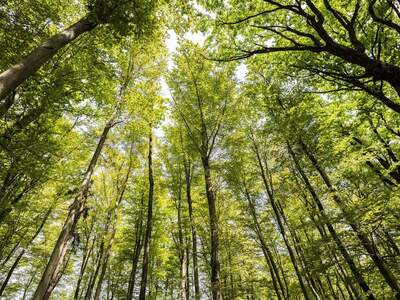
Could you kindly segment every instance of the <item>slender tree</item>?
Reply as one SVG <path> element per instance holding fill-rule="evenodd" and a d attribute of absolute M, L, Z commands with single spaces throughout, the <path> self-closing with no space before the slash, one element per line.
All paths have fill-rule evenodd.
<path fill-rule="evenodd" d="M 152 231 L 153 223 L 153 212 L 154 190 L 153 163 L 153 153 L 152 155 L 153 147 L 153 140 L 152 129 L 150 125 L 150 131 L 148 141 L 148 180 L 149 184 L 148 193 L 147 218 L 145 234 L 143 240 L 143 255 L 142 274 L 141 279 L 139 299 L 144 300 L 146 296 L 146 292 L 148 280 L 148 276 L 150 255 L 150 247 Z"/>

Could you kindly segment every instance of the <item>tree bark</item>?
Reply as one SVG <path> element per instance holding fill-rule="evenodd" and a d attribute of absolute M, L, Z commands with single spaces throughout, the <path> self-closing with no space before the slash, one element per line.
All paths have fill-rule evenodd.
<path fill-rule="evenodd" d="M 295 254 L 291 246 L 287 237 L 286 232 L 279 209 L 276 202 L 274 197 L 272 188 L 268 182 L 267 176 L 265 170 L 260 154 L 258 146 L 254 136 L 250 136 L 253 143 L 254 152 L 255 152 L 260 170 L 261 177 L 268 195 L 269 200 L 271 204 L 274 214 L 276 222 L 277 222 L 280 233 L 288 251 L 290 258 L 292 264 L 299 282 L 303 295 L 306 300 L 309 300 L 309 298 L 306 287 L 304 283 L 302 275 L 299 268 Z"/>
<path fill-rule="evenodd" d="M 96 24 L 92 22 L 87 18 L 83 18 L 62 32 L 51 37 L 42 44 L 36 48 L 28 55 L 19 62 L 0 74 L 0 101 L 11 93 L 22 83 L 31 76 L 36 73 L 38 69 L 46 63 L 63 47 L 74 40 L 82 34 L 95 28 Z M 15 97 L 10 97 L 10 100 L 0 103 L 0 116 L 3 116 L 13 104 L 15 100 Z"/>
<path fill-rule="evenodd" d="M 325 210 L 317 194 L 308 178 L 300 164 L 297 157 L 294 152 L 289 143 L 287 142 L 288 151 L 292 158 L 295 164 L 295 166 L 313 199 L 327 227 L 329 232 L 337 246 L 345 261 L 350 270 L 357 281 L 358 284 L 370 300 L 376 299 L 373 294 L 361 273 L 356 266 L 351 256 L 348 252 L 345 246 L 339 237 L 336 231 L 333 226 L 329 221 L 329 219 L 326 215 Z"/>
<path fill-rule="evenodd" d="M 18 265 L 24 254 L 26 250 L 27 249 L 23 249 L 17 257 L 9 271 L 0 289 L 0 298 L 3 293 L 14 271 Z M 28 247 L 33 242 L 40 233 L 42 230 L 53 208 L 51 206 L 46 213 L 43 219 L 35 233 L 30 240 L 28 244 Z"/>
<path fill-rule="evenodd" d="M 140 290 L 139 299 L 141 300 L 145 300 L 146 294 L 147 283 L 149 264 L 149 254 L 151 238 L 153 222 L 153 205 L 154 183 L 152 161 L 152 133 L 150 128 L 148 147 L 149 145 L 148 162 L 148 169 L 149 191 L 148 198 L 147 219 L 146 230 L 144 240 L 144 250 L 143 259 L 142 274 Z"/>
<path fill-rule="evenodd" d="M 139 261 L 140 256 L 143 246 L 143 241 L 142 237 L 143 231 L 143 196 L 142 194 L 141 203 L 141 208 L 140 213 L 138 219 L 136 223 L 136 229 L 135 244 L 134 251 L 132 259 L 132 264 L 129 281 L 127 296 L 127 300 L 132 300 L 133 298 L 133 292 L 135 284 L 135 279 L 137 270 L 137 266 Z"/>
<path fill-rule="evenodd" d="M 268 266 L 273 284 L 278 300 L 282 299 L 283 295 L 284 300 L 288 297 L 285 294 L 285 289 L 281 280 L 279 270 L 278 270 L 270 250 L 268 247 L 263 235 L 257 216 L 254 203 L 246 187 L 245 188 L 245 194 L 252 217 L 255 230 L 257 236 L 259 240 L 263 254 Z M 279 288 L 277 287 L 279 283 Z"/>
<path fill-rule="evenodd" d="M 212 300 L 220 300 L 221 296 L 220 287 L 220 265 L 218 256 L 219 248 L 218 220 L 216 209 L 216 200 L 214 192 L 212 188 L 211 170 L 209 162 L 209 158 L 207 155 L 203 155 L 202 160 L 204 172 L 206 194 L 208 203 L 210 224 L 211 244 L 211 282 Z"/>
<path fill-rule="evenodd" d="M 115 125 L 113 121 L 109 121 L 105 126 L 94 153 L 91 159 L 78 192 L 73 202 L 69 208 L 69 211 L 61 232 L 46 267 L 41 279 L 35 292 L 33 299 L 36 300 L 48 299 L 55 285 L 60 272 L 62 269 L 65 262 L 65 257 L 71 245 L 76 227 L 82 213 L 85 207 L 88 194 L 90 188 L 92 175 L 105 142 L 110 129 Z"/>
<path fill-rule="evenodd" d="M 197 236 L 193 213 L 193 206 L 191 194 L 191 166 L 190 161 L 185 161 L 184 167 L 185 173 L 186 195 L 186 199 L 188 204 L 189 220 L 191 229 L 192 243 L 192 249 L 193 271 L 193 276 L 195 292 L 195 300 L 200 300 L 201 295 L 200 294 L 199 276 L 197 256 Z"/>
<path fill-rule="evenodd" d="M 362 245 L 367 252 L 384 279 L 394 292 L 396 299 L 400 299 L 400 287 L 396 279 L 393 274 L 388 267 L 387 267 L 376 246 L 367 236 L 367 235 L 360 230 L 359 225 L 353 219 L 347 211 L 343 202 L 333 185 L 328 175 L 325 171 L 319 164 L 316 158 L 309 150 L 303 141 L 300 139 L 299 141 L 302 148 L 314 167 L 318 172 L 320 176 L 323 180 L 329 191 L 333 195 L 333 199 L 338 206 L 341 210 L 350 226 L 353 230 L 360 241 Z"/>

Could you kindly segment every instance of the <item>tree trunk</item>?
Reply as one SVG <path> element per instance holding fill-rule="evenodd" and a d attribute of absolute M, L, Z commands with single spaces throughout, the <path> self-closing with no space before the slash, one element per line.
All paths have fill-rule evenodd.
<path fill-rule="evenodd" d="M 152 133 L 150 128 L 149 140 L 148 167 L 149 190 L 148 199 L 147 219 L 146 230 L 144 240 L 144 250 L 143 259 L 142 274 L 140 290 L 139 299 L 141 300 L 145 300 L 146 295 L 147 281 L 149 265 L 149 253 L 153 222 L 153 204 L 154 182 L 152 164 Z"/>
<path fill-rule="evenodd" d="M 308 293 L 298 266 L 296 257 L 287 237 L 281 215 L 274 197 L 272 188 L 268 182 L 267 175 L 265 171 L 265 168 L 262 161 L 257 143 L 253 135 L 252 140 L 254 149 L 257 159 L 260 170 L 261 177 L 268 195 L 269 200 L 271 204 L 274 214 L 280 233 L 288 251 L 290 258 L 300 285 L 301 289 L 306 300 L 310 300 L 309 299 Z"/>
<path fill-rule="evenodd" d="M 189 220 L 191 228 L 192 242 L 192 249 L 193 271 L 193 276 L 195 292 L 195 300 L 200 300 L 200 291 L 199 276 L 197 256 L 197 236 L 195 224 L 194 225 L 193 207 L 191 195 L 191 168 L 190 161 L 185 162 L 184 168 L 185 172 L 186 194 L 187 203 L 188 203 Z"/>
<path fill-rule="evenodd" d="M 345 246 L 339 237 L 325 212 L 325 210 L 317 194 L 308 178 L 300 164 L 294 152 L 289 143 L 287 143 L 288 150 L 295 164 L 295 166 L 313 199 L 327 227 L 329 232 L 337 246 L 345 261 L 358 283 L 360 287 L 364 292 L 367 295 L 368 299 L 375 299 L 375 298 L 364 278 L 356 266 L 351 256 L 348 252 Z"/>
<path fill-rule="evenodd" d="M 111 236 L 108 242 L 106 251 L 101 263 L 101 269 L 96 289 L 94 299 L 96 300 L 100 299 L 101 290 L 105 275 L 108 265 L 109 258 L 111 253 L 111 248 L 115 237 L 116 231 L 116 226 L 118 214 L 118 209 L 123 199 L 129 177 L 131 172 L 132 166 L 132 155 L 133 143 L 130 148 L 129 159 L 129 164 L 127 172 L 125 176 L 121 185 L 121 190 L 119 190 L 117 182 L 117 188 L 118 192 L 115 206 L 112 213 L 110 211 L 110 218 L 107 219 L 107 224 L 105 233 L 107 233 L 109 227 L 108 225 L 112 217 L 113 220 L 112 227 Z"/>
<path fill-rule="evenodd" d="M 318 172 L 323 180 L 328 189 L 332 194 L 335 202 L 339 207 L 343 213 L 346 219 L 350 226 L 356 234 L 362 245 L 367 252 L 374 263 L 387 283 L 392 289 L 395 294 L 396 299 L 400 299 L 400 287 L 396 279 L 390 270 L 386 265 L 381 256 L 375 244 L 371 241 L 369 239 L 366 234 L 361 231 L 358 224 L 355 222 L 347 211 L 342 200 L 337 193 L 337 192 L 330 180 L 329 176 L 322 168 L 319 164 L 316 158 L 309 150 L 301 139 L 299 141 L 302 148 L 314 167 Z"/>
<path fill-rule="evenodd" d="M 27 283 L 24 288 L 24 291 L 22 296 L 22 300 L 25 300 L 27 295 L 27 293 L 33 281 L 36 277 L 36 273 L 33 273 L 31 277 L 29 278 Z"/>
<path fill-rule="evenodd" d="M 190 300 L 190 278 L 189 274 L 190 274 L 189 270 L 190 262 L 190 246 L 189 239 L 186 239 L 185 245 L 186 243 L 185 252 L 186 259 L 185 268 L 185 298 L 186 300 Z"/>
<path fill-rule="evenodd" d="M 112 230 L 112 235 L 110 240 L 107 246 L 107 248 L 101 262 L 101 268 L 97 285 L 94 298 L 96 300 L 98 300 L 100 297 L 101 290 L 104 279 L 104 278 L 108 264 L 108 261 L 110 256 L 112 243 L 115 235 L 115 224 Z"/>
<path fill-rule="evenodd" d="M 209 162 L 209 158 L 206 154 L 202 159 L 204 173 L 206 193 L 208 204 L 210 222 L 211 244 L 211 282 L 212 300 L 220 300 L 221 295 L 220 290 L 220 280 L 219 276 L 220 270 L 220 265 L 218 256 L 219 248 L 218 220 L 217 216 L 216 207 L 216 200 L 214 192 L 212 188 L 211 172 Z"/>
<path fill-rule="evenodd" d="M 182 300 L 184 299 L 185 285 L 185 256 L 184 239 L 183 235 L 182 218 L 181 214 L 182 210 L 181 205 L 181 182 L 179 182 L 178 195 L 177 211 L 178 231 L 178 255 L 180 268 L 179 279 L 180 283 L 179 287 L 179 291 L 180 299 Z"/>
<path fill-rule="evenodd" d="M 1 263 L 0 265 L 0 269 L 4 269 L 3 268 L 7 263 L 13 256 L 15 252 L 16 251 L 18 250 L 21 243 L 21 241 L 18 241 L 11 250 L 6 257 Z M 1 245 L 0 249 L 4 249 L 6 247 L 2 246 Z"/>
<path fill-rule="evenodd" d="M 281 280 L 279 271 L 276 265 L 272 254 L 265 241 L 257 216 L 254 204 L 248 191 L 245 186 L 245 195 L 247 199 L 249 208 L 251 213 L 256 234 L 260 242 L 261 248 L 265 259 L 266 259 L 275 291 L 277 296 L 278 300 L 282 299 L 281 292 L 284 299 L 286 299 L 285 290 L 283 284 Z M 279 283 L 279 288 L 277 287 Z"/>
<path fill-rule="evenodd" d="M 26 250 L 27 249 L 23 249 L 19 255 L 17 257 L 12 266 L 7 274 L 6 278 L 2 284 L 1 288 L 0 289 L 0 298 L 4 291 L 14 271 L 18 265 Z M 28 247 L 33 242 L 40 233 L 42 230 L 53 208 L 51 206 L 46 213 L 40 225 L 30 240 L 28 244 Z"/>
<path fill-rule="evenodd" d="M 74 40 L 82 34 L 93 29 L 97 25 L 86 18 L 84 18 L 79 21 L 60 33 L 53 36 L 36 48 L 28 55 L 19 62 L 0 74 L 0 101 L 11 93 L 22 83 L 31 76 L 36 73 L 37 70 L 46 63 L 63 47 Z M 15 97 L 9 97 L 13 99 L 0 103 L 0 116 L 3 116 L 13 104 L 15 100 Z"/>
<path fill-rule="evenodd" d="M 137 270 L 137 266 L 139 261 L 140 255 L 142 249 L 143 243 L 142 244 L 143 224 L 143 196 L 142 194 L 141 203 L 141 209 L 140 214 L 136 223 L 136 229 L 135 244 L 134 251 L 132 259 L 132 265 L 130 274 L 128 290 L 127 295 L 127 300 L 132 300 L 133 298 L 133 292 L 135 284 L 135 279 Z"/>
<path fill-rule="evenodd" d="M 17 257 L 10 269 L 0 288 L 0 297 L 1 297 L 14 271 L 25 252 L 25 249 L 23 249 Z"/>
<path fill-rule="evenodd" d="M 88 248 L 89 244 L 89 241 L 90 235 L 86 243 L 83 255 L 82 262 L 81 266 L 80 271 L 79 277 L 76 286 L 74 296 L 74 300 L 75 300 L 79 299 L 80 293 L 80 289 L 83 277 L 88 263 L 92 252 L 94 248 L 95 240 L 95 238 L 93 238 L 90 248 Z"/>
<path fill-rule="evenodd" d="M 91 275 L 86 289 L 85 298 L 86 300 L 90 300 L 92 298 L 92 294 L 98 275 L 100 270 L 104 255 L 104 239 L 103 237 L 100 244 L 100 248 L 99 252 L 96 257 L 95 264 L 95 269 L 93 273 Z"/>
<path fill-rule="evenodd" d="M 73 202 L 69 208 L 69 212 L 64 224 L 61 232 L 46 267 L 35 293 L 33 299 L 38 300 L 47 299 L 50 295 L 55 285 L 60 272 L 62 269 L 65 262 L 65 257 L 71 245 L 76 227 L 82 213 L 85 208 L 86 201 L 90 187 L 92 175 L 105 142 L 110 129 L 114 126 L 113 121 L 109 121 L 105 126 L 94 153 L 89 164 L 78 192 Z"/>

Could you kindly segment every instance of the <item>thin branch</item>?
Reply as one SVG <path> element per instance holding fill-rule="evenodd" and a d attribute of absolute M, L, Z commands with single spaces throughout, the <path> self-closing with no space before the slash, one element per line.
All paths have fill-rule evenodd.
<path fill-rule="evenodd" d="M 274 12 L 285 8 L 278 7 L 270 10 L 266 10 L 259 13 L 253 14 L 255 15 L 250 15 L 244 18 L 233 21 L 230 21 L 228 22 L 220 20 L 219 23 L 222 25 L 234 25 L 239 24 L 262 15 Z"/>
<path fill-rule="evenodd" d="M 386 20 L 377 16 L 375 12 L 374 6 L 376 2 L 376 0 L 371 0 L 369 5 L 368 7 L 368 11 L 374 21 L 378 23 L 386 26 L 392 29 L 397 31 L 400 35 L 400 25 L 399 25 L 395 23 L 390 20 Z"/>
<path fill-rule="evenodd" d="M 225 97 L 222 111 L 219 118 L 218 119 L 217 124 L 215 128 L 215 132 L 213 133 L 211 133 L 212 139 L 207 156 L 210 156 L 214 147 L 216 139 L 218 135 L 222 124 L 222 120 L 225 114 L 227 106 L 227 102 L 228 97 Z"/>

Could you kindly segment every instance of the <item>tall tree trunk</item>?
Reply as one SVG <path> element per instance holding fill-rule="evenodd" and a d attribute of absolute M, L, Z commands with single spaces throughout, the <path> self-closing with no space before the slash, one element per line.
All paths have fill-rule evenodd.
<path fill-rule="evenodd" d="M 113 121 L 109 121 L 105 126 L 96 148 L 84 176 L 82 183 L 74 200 L 69 209 L 68 215 L 66 219 L 61 232 L 46 267 L 41 279 L 35 292 L 33 299 L 37 300 L 48 299 L 57 281 L 60 271 L 62 270 L 65 263 L 65 259 L 66 255 L 69 250 L 77 224 L 85 207 L 88 194 L 90 188 L 92 175 L 105 142 L 110 129 L 115 125 Z"/>
<path fill-rule="evenodd" d="M 85 247 L 82 260 L 79 277 L 77 282 L 74 294 L 74 300 L 80 299 L 79 298 L 80 294 L 80 290 L 82 281 L 86 268 L 91 256 L 92 251 L 93 251 L 96 238 L 93 238 L 90 247 L 89 244 L 90 234 L 85 245 Z"/>
<path fill-rule="evenodd" d="M 187 238 L 185 242 L 186 245 L 185 250 L 186 261 L 185 266 L 185 298 L 186 300 L 190 300 L 190 270 L 190 247 L 189 238 Z"/>
<path fill-rule="evenodd" d="M 362 298 L 359 293 L 358 289 L 354 286 L 351 279 L 348 275 L 346 270 L 342 268 L 342 267 L 335 253 L 333 252 L 332 254 L 336 262 L 336 269 L 335 273 L 341 278 L 349 295 L 350 299 L 354 298 L 358 300 L 361 300 Z"/>
<path fill-rule="evenodd" d="M 24 288 L 24 291 L 22 296 L 22 300 L 25 300 L 27 295 L 27 293 L 33 281 L 36 277 L 36 273 L 37 272 L 33 273 L 31 277 L 29 278 L 27 283 L 26 284 Z"/>
<path fill-rule="evenodd" d="M 393 274 L 390 270 L 386 265 L 377 248 L 375 244 L 368 238 L 366 234 L 361 231 L 357 222 L 355 222 L 348 212 L 342 200 L 338 194 L 330 179 L 328 175 L 325 171 L 319 164 L 316 158 L 309 150 L 303 141 L 300 139 L 299 141 L 302 148 L 305 153 L 323 180 L 329 191 L 333 195 L 333 199 L 341 210 L 350 226 L 356 234 L 362 245 L 367 252 L 374 263 L 387 283 L 392 289 L 395 294 L 396 299 L 400 299 L 400 287 L 396 279 Z"/>
<path fill-rule="evenodd" d="M 182 218 L 181 214 L 182 210 L 181 203 L 181 182 L 179 182 L 177 206 L 178 232 L 178 255 L 180 268 L 179 279 L 180 283 L 179 287 L 179 291 L 180 299 L 182 300 L 184 299 L 185 285 L 185 255 L 184 238 L 183 233 Z"/>
<path fill-rule="evenodd" d="M 306 287 L 304 283 L 302 275 L 299 268 L 295 254 L 291 246 L 287 237 L 285 228 L 282 219 L 282 217 L 274 197 L 272 188 L 271 183 L 268 182 L 266 171 L 262 160 L 260 154 L 258 146 L 254 136 L 250 136 L 253 143 L 254 152 L 255 152 L 260 170 L 261 177 L 268 195 L 269 201 L 271 204 L 274 214 L 280 233 L 288 251 L 290 258 L 292 264 L 299 282 L 301 289 L 306 300 L 309 300 L 309 298 Z"/>
<path fill-rule="evenodd" d="M 199 277 L 197 253 L 197 236 L 194 218 L 193 213 L 193 206 L 191 194 L 191 167 L 190 160 L 185 161 L 184 167 L 185 173 L 186 195 L 186 199 L 188 204 L 189 220 L 191 229 L 192 241 L 192 249 L 193 271 L 193 276 L 195 292 L 195 300 L 200 300 L 200 290 Z"/>
<path fill-rule="evenodd" d="M 297 235 L 296 231 L 292 229 L 289 222 L 287 222 L 287 218 L 284 213 L 284 211 L 280 203 L 278 201 L 278 205 L 283 219 L 291 235 L 291 240 L 298 258 L 299 262 L 299 266 L 302 270 L 304 277 L 307 282 L 310 289 L 315 299 L 320 300 L 320 295 L 318 289 L 317 282 L 319 278 L 318 274 L 312 275 L 310 274 L 309 270 L 314 268 L 314 266 L 309 266 L 306 261 L 304 257 L 303 249 L 301 247 L 301 242 Z"/>
<path fill-rule="evenodd" d="M 18 256 L 17 257 L 10 269 L 0 288 L 0 297 L 1 297 L 15 269 L 19 263 L 25 252 L 25 249 L 22 249 L 22 250 Z"/>
<path fill-rule="evenodd" d="M 127 172 L 124 178 L 120 189 L 117 182 L 117 191 L 118 189 L 116 203 L 112 213 L 107 221 L 106 232 L 107 233 L 109 227 L 108 225 L 112 217 L 113 221 L 111 232 L 111 236 L 108 242 L 106 251 L 101 263 L 101 269 L 96 289 L 94 299 L 98 300 L 100 297 L 102 286 L 108 265 L 109 258 L 111 253 L 111 247 L 112 247 L 116 232 L 116 226 L 118 214 L 118 209 L 123 199 L 128 181 L 131 172 L 132 166 L 132 157 L 133 143 L 130 148 L 129 157 L 129 163 Z"/>
<path fill-rule="evenodd" d="M 36 73 L 37 70 L 46 63 L 63 47 L 74 40 L 82 34 L 93 29 L 97 25 L 86 18 L 84 18 L 79 21 L 60 33 L 51 37 L 42 44 L 36 48 L 28 55 L 16 64 L 0 74 L 0 101 L 2 100 L 17 88 L 22 83 L 31 76 Z M 15 100 L 15 97 L 9 97 L 13 100 L 6 100 L 0 103 L 0 116 L 3 116 L 13 104 Z"/>
<path fill-rule="evenodd" d="M 289 299 L 290 298 L 289 283 L 288 284 L 289 278 L 284 274 L 286 274 L 282 261 L 279 256 L 277 248 L 275 245 L 272 245 L 272 249 L 276 258 L 277 266 L 280 273 L 281 275 L 282 273 L 282 280 L 284 284 L 285 288 L 285 293 L 282 293 L 286 295 L 287 299 Z"/>
<path fill-rule="evenodd" d="M 3 293 L 14 271 L 18 265 L 24 254 L 26 250 L 27 249 L 23 249 L 17 257 L 9 271 L 0 289 L 0 298 Z M 50 214 L 54 207 L 50 207 L 46 213 L 40 225 L 28 243 L 28 246 L 31 245 L 38 235 L 39 235 L 43 228 Z"/>
<path fill-rule="evenodd" d="M 229 241 L 228 252 L 228 263 L 229 273 L 230 291 L 230 299 L 235 300 L 236 298 L 236 292 L 234 279 L 234 275 L 232 269 L 232 251 L 230 242 Z"/>
<path fill-rule="evenodd" d="M 2 261 L 0 265 L 0 269 L 4 269 L 3 268 L 8 261 L 13 257 L 14 253 L 18 250 L 21 243 L 21 241 L 18 241 L 7 255 L 3 261 Z M 1 245 L 0 249 L 4 249 L 6 247 L 2 246 Z"/>
<path fill-rule="evenodd" d="M 153 205 L 154 183 L 152 161 L 152 129 L 150 128 L 149 138 L 149 142 L 148 144 L 149 148 L 148 157 L 148 169 L 149 191 L 148 198 L 147 219 L 146 230 L 144 240 L 144 250 L 143 259 L 142 274 L 140 290 L 139 299 L 141 300 L 145 300 L 146 294 L 147 283 L 149 264 L 149 254 L 151 238 L 153 222 Z"/>
<path fill-rule="evenodd" d="M 370 300 L 376 299 L 373 294 L 361 273 L 356 266 L 356 265 L 351 256 L 348 252 L 345 246 L 342 241 L 339 237 L 337 233 L 326 214 L 322 203 L 303 169 L 300 164 L 299 160 L 288 142 L 287 143 L 288 151 L 294 162 L 295 166 L 314 201 L 316 206 L 320 213 L 331 236 L 336 244 L 346 263 L 356 280 L 358 284 Z"/>
<path fill-rule="evenodd" d="M 216 209 L 216 200 L 214 192 L 212 188 L 211 170 L 209 162 L 209 158 L 207 155 L 203 155 L 202 160 L 204 172 L 205 183 L 206 193 L 208 204 L 210 224 L 211 244 L 211 282 L 212 300 L 220 300 L 221 295 L 220 288 L 220 265 L 218 256 L 219 250 L 218 219 Z"/>
<path fill-rule="evenodd" d="M 143 246 L 143 241 L 142 237 L 143 233 L 143 195 L 142 193 L 141 202 L 141 208 L 139 216 L 136 222 L 136 229 L 135 242 L 134 251 L 132 259 L 132 264 L 129 281 L 127 296 L 127 300 L 132 300 L 133 298 L 133 292 L 135 285 L 135 281 L 137 270 L 137 268 L 140 256 Z"/>
<path fill-rule="evenodd" d="M 99 299 L 104 279 L 108 264 L 108 261 L 110 256 L 113 239 L 114 239 L 116 230 L 115 229 L 115 223 L 112 229 L 112 235 L 109 242 L 108 243 L 107 248 L 101 262 L 101 265 L 99 277 L 96 288 L 94 299 L 97 300 Z"/>
<path fill-rule="evenodd" d="M 92 292 L 93 292 L 96 281 L 99 274 L 103 259 L 104 255 L 104 246 L 105 242 L 103 237 L 100 244 L 100 249 L 95 261 L 95 269 L 93 273 L 91 275 L 86 289 L 85 298 L 86 300 L 90 300 L 92 297 Z"/>
<path fill-rule="evenodd" d="M 276 265 L 271 252 L 264 238 L 257 216 L 254 203 L 246 186 L 245 188 L 245 194 L 253 221 L 255 231 L 260 243 L 263 254 L 268 266 L 273 284 L 276 294 L 278 299 L 282 299 L 281 292 L 285 300 L 287 297 L 285 294 L 285 289 L 281 280 L 279 271 Z M 278 286 L 279 283 L 279 288 Z"/>

